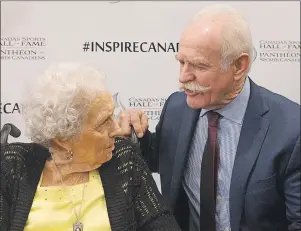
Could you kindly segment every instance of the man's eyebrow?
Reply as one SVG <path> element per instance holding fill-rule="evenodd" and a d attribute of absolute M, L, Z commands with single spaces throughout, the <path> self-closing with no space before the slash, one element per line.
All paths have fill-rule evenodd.
<path fill-rule="evenodd" d="M 207 59 L 206 59 L 202 57 L 196 57 L 192 58 L 188 58 L 188 61 L 193 64 L 201 64 L 209 66 L 210 65 Z"/>
<path fill-rule="evenodd" d="M 201 65 L 210 66 L 209 61 L 206 59 L 200 56 L 198 57 L 192 57 L 182 58 L 180 55 L 176 54 L 175 56 L 176 60 L 181 60 L 183 59 L 190 63 L 194 65 Z"/>

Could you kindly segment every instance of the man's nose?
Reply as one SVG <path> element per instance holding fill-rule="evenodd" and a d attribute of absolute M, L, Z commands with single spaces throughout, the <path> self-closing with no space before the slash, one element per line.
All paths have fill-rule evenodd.
<path fill-rule="evenodd" d="M 179 81 L 180 83 L 184 83 L 188 82 L 193 81 L 195 77 L 194 78 L 194 74 L 189 70 L 189 68 L 188 64 L 184 64 L 181 69 L 180 74 Z"/>

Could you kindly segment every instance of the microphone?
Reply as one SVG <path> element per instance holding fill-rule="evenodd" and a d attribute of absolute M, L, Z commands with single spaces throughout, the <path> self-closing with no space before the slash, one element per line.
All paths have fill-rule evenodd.
<path fill-rule="evenodd" d="M 21 134 L 21 131 L 14 125 L 10 123 L 6 123 L 8 124 L 4 124 L 1 130 L 1 135 L 0 140 L 1 144 L 6 144 L 8 139 L 9 134 L 10 135 L 14 137 L 14 138 L 18 138 Z"/>
<path fill-rule="evenodd" d="M 138 137 L 135 132 L 134 127 L 131 125 L 130 124 L 131 128 L 131 139 L 134 144 L 138 144 L 139 142 Z"/>

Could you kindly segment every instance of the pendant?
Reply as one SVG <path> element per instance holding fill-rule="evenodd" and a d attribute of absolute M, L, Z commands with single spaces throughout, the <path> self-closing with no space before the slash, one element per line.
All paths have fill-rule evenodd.
<path fill-rule="evenodd" d="M 79 222 L 75 222 L 73 225 L 73 231 L 83 231 L 83 224 L 82 223 L 78 221 Z"/>

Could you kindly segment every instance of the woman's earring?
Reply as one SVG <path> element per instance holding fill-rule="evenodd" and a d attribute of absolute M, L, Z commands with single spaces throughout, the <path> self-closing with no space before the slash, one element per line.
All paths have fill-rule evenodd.
<path fill-rule="evenodd" d="M 70 150 L 68 150 L 66 154 L 66 158 L 69 160 L 72 160 L 73 158 L 73 152 Z"/>

